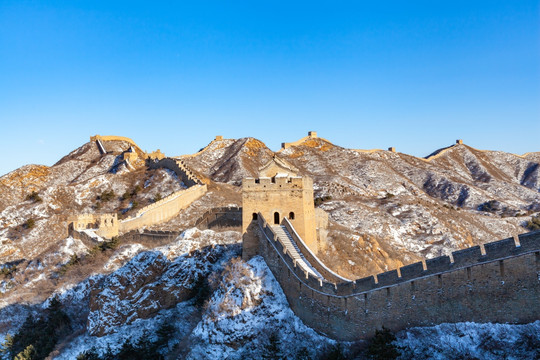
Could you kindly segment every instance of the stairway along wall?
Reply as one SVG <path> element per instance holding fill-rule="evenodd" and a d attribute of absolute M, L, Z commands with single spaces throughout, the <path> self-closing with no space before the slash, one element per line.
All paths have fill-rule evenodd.
<path fill-rule="evenodd" d="M 479 247 L 453 252 L 454 263 L 448 256 L 427 260 L 425 269 L 422 263 L 411 264 L 400 269 L 354 281 L 335 283 L 318 279 L 303 271 L 287 253 L 271 228 L 261 216 L 255 230 L 260 243 L 259 254 L 263 257 L 282 288 L 294 312 L 309 326 L 333 338 L 350 341 L 369 338 L 374 335 L 376 329 L 384 327 L 397 331 L 414 326 L 429 326 L 446 322 L 452 323 L 466 321 L 527 323 L 540 319 L 540 308 L 537 303 L 540 296 L 540 232 L 520 235 L 520 246 L 516 247 L 512 238 L 486 244 L 484 255 Z"/>

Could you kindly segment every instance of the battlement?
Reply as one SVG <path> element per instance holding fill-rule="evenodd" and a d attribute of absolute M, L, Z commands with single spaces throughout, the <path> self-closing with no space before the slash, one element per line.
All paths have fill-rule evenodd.
<path fill-rule="evenodd" d="M 130 146 L 130 148 L 122 153 L 122 157 L 124 161 L 130 161 L 132 162 L 137 160 L 139 156 L 133 147 L 134 146 Z"/>
<path fill-rule="evenodd" d="M 393 270 L 348 282 L 343 278 L 330 271 L 330 276 L 326 276 L 323 282 L 336 283 L 338 295 L 346 295 L 352 286 L 357 294 L 381 288 L 424 277 L 453 271 L 521 255 L 528 253 L 540 251 L 540 231 L 520 235 L 519 238 L 524 239 L 527 245 L 523 248 L 514 237 L 484 244 L 485 253 L 482 253 L 480 246 L 476 246 L 462 250 L 454 251 L 452 255 L 453 260 L 448 256 L 442 256 L 407 265 Z M 311 253 L 300 245 L 303 254 L 316 265 L 321 262 Z M 277 238 L 270 227 L 264 230 L 269 238 Z M 298 236 L 288 221 L 287 225 L 292 236 Z M 268 225 L 261 214 L 260 226 Z M 328 277 L 338 277 L 332 281 L 328 281 Z M 298 245 L 304 242 L 296 240 Z M 340 289 L 346 289 L 344 294 Z"/>
<path fill-rule="evenodd" d="M 469 248 L 452 252 L 451 257 L 447 256 L 438 257 L 411 264 L 392 270 L 366 278 L 355 280 L 356 284 L 355 289 L 360 292 L 367 291 L 382 287 L 395 285 L 406 281 L 410 281 L 419 278 L 458 270 L 490 262 L 520 255 L 536 251 L 540 251 L 540 231 L 520 235 L 520 237 L 528 239 L 526 248 L 522 246 L 513 238 L 509 238 L 489 243 L 484 244 L 485 253 L 483 253 L 480 246 L 476 246 Z M 363 288 L 358 287 L 359 283 L 370 285 Z M 375 283 L 370 282 L 372 277 Z"/>
<path fill-rule="evenodd" d="M 177 215 L 181 209 L 182 210 L 201 197 L 207 192 L 207 185 L 202 182 L 195 173 L 188 168 L 182 160 L 167 158 L 158 159 L 163 155 L 159 150 L 153 153 L 153 157 L 147 161 L 149 168 L 155 168 L 165 167 L 175 172 L 185 185 L 189 187 L 188 189 L 175 192 L 156 202 L 148 205 L 138 210 L 135 215 L 119 222 L 116 214 L 103 214 L 99 215 L 89 214 L 84 214 L 77 216 L 70 217 L 74 231 L 80 231 L 86 229 L 95 229 L 97 235 L 107 238 L 111 238 L 120 234 L 118 233 L 124 233 L 147 226 L 164 222 Z M 136 156 L 135 148 L 131 147 L 123 153 L 125 162 L 129 165 L 129 160 Z M 97 135 L 90 140 L 98 142 L 109 139 L 127 141 L 120 137 L 102 137 Z"/>
<path fill-rule="evenodd" d="M 112 237 L 118 235 L 118 229 L 119 225 L 117 215 L 116 213 L 106 213 L 104 214 L 83 214 L 75 216 L 70 217 L 71 225 L 75 231 L 81 231 L 87 229 L 91 229 L 95 230 L 96 234 L 101 237 L 111 238 Z"/>
<path fill-rule="evenodd" d="M 160 151 L 160 149 L 156 149 L 158 150 L 146 154 L 146 158 L 152 160 L 160 160 L 164 158 L 165 158 L 165 154 Z"/>
<path fill-rule="evenodd" d="M 161 223 L 167 221 L 178 214 L 182 210 L 201 197 L 207 192 L 207 185 L 203 185 L 197 184 L 187 189 L 176 192 L 152 204 L 148 205 L 137 211 L 137 213 L 132 217 L 122 220 L 119 224 L 119 232 L 124 233 L 150 225 Z"/>
<path fill-rule="evenodd" d="M 137 149 L 141 154 L 144 159 L 156 160 L 154 159 L 160 160 L 166 157 L 159 149 L 150 153 L 145 153 L 147 152 L 141 150 L 139 146 L 130 138 L 119 136 L 106 136 L 96 135 L 90 137 L 90 142 L 96 142 L 99 149 L 102 154 L 106 154 L 107 152 L 103 144 L 104 141 L 121 141 L 129 143 L 132 146 L 121 154 L 124 161 L 128 162 L 134 162 L 139 156 Z"/>
<path fill-rule="evenodd" d="M 99 141 L 123 141 L 129 143 L 134 146 L 138 147 L 138 145 L 130 138 L 119 136 L 111 136 L 113 135 L 107 136 L 96 135 L 90 137 L 90 141 Z"/>
<path fill-rule="evenodd" d="M 242 184 L 242 190 L 252 191 L 261 190 L 261 191 L 276 190 L 292 190 L 294 189 L 301 190 L 304 188 L 309 188 L 313 186 L 313 182 L 311 178 L 307 177 L 285 177 L 278 176 L 271 178 L 267 177 L 255 178 L 244 178 Z"/>
<path fill-rule="evenodd" d="M 316 131 L 308 131 L 308 136 L 304 137 L 299 140 L 295 142 L 287 143 L 285 142 L 281 143 L 281 147 L 280 151 L 288 148 L 292 146 L 297 146 L 310 139 L 317 139 L 319 138 Z M 321 139 L 330 143 L 330 141 L 320 138 Z"/>
<path fill-rule="evenodd" d="M 444 322 L 468 321 L 489 322 L 529 322 L 539 319 L 540 313 L 536 303 L 540 293 L 537 271 L 540 266 L 540 231 L 525 234 L 454 252 L 449 256 L 443 256 L 415 263 L 382 273 L 351 281 L 329 280 L 330 276 L 322 270 L 323 278 L 317 277 L 292 257 L 261 213 L 258 213 L 258 223 L 261 254 L 281 286 L 294 312 L 308 325 L 332 337 L 350 341 L 373 336 L 374 331 L 384 326 L 395 331 L 412 326 L 434 325 Z M 312 265 L 318 263 L 316 257 L 301 247 L 301 252 Z M 296 235 L 292 226 L 287 226 L 292 236 Z M 332 322 L 326 321 L 330 315 Z"/>
<path fill-rule="evenodd" d="M 307 260 L 324 278 L 324 280 L 332 284 L 346 282 L 350 282 L 350 280 L 343 277 L 337 274 L 330 269 L 321 262 L 313 252 L 306 244 L 296 231 L 290 220 L 284 217 L 282 224 L 287 230 L 293 241 Z"/>
<path fill-rule="evenodd" d="M 316 254 L 318 250 L 317 231 L 313 195 L 313 180 L 308 177 L 301 177 L 296 175 L 298 170 L 284 160 L 275 157 L 259 169 L 259 178 L 244 178 L 242 184 L 242 234 L 245 234 L 252 221 L 257 219 L 257 214 L 261 213 L 265 217 L 272 220 L 273 225 L 280 225 L 283 219 L 287 219 L 292 223 L 302 238 Z M 257 241 L 252 235 L 244 237 L 245 248 L 251 249 L 243 253 L 244 259 L 248 258 L 254 254 L 252 250 L 256 248 Z"/>

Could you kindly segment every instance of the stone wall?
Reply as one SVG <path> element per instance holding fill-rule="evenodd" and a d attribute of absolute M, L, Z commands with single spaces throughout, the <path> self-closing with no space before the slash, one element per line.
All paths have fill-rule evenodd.
<path fill-rule="evenodd" d="M 82 231 L 79 231 L 73 228 L 73 224 L 68 225 L 68 236 L 71 236 L 72 238 L 77 239 L 83 242 L 83 244 L 89 248 L 91 248 L 97 244 L 99 244 L 97 240 L 86 233 Z"/>
<path fill-rule="evenodd" d="M 350 280 L 342 277 L 334 272 L 323 264 L 311 250 L 298 234 L 295 230 L 290 221 L 286 218 L 284 218 L 282 224 L 284 225 L 292 239 L 308 262 L 329 282 L 335 283 L 339 283 Z"/>
<path fill-rule="evenodd" d="M 154 160 L 160 160 L 166 157 L 165 156 L 161 151 L 162 150 L 158 149 L 157 150 L 146 154 L 147 159 Z"/>
<path fill-rule="evenodd" d="M 151 242 L 158 242 L 165 241 L 169 243 L 175 240 L 181 233 L 180 231 L 152 231 L 148 230 L 144 231 L 138 231 L 134 230 L 124 234 L 120 236 L 120 241 L 142 242 L 146 241 Z"/>
<path fill-rule="evenodd" d="M 106 136 L 96 135 L 91 137 L 90 136 L 90 141 L 121 141 L 129 143 L 134 146 L 138 148 L 139 148 L 137 144 L 131 139 L 126 137 L 118 136 Z"/>
<path fill-rule="evenodd" d="M 144 158 L 153 160 L 155 159 L 159 160 L 165 158 L 165 156 L 159 149 L 150 153 L 146 153 L 145 151 L 141 150 L 139 146 L 131 139 L 126 137 L 109 135 L 111 136 L 94 135 L 90 137 L 90 142 L 95 141 L 102 155 L 107 153 L 107 152 L 104 146 L 103 141 L 121 141 L 126 142 L 130 144 L 141 153 L 144 154 Z M 124 160 L 129 160 L 133 161 L 138 156 L 134 153 L 132 154 L 124 154 Z"/>
<path fill-rule="evenodd" d="M 149 167 L 154 169 L 164 167 L 173 171 L 184 184 L 190 188 L 182 190 L 171 194 L 163 199 L 152 204 L 148 205 L 137 211 L 136 215 L 118 222 L 117 214 L 84 214 L 72 217 L 69 220 L 73 229 L 78 231 L 91 228 L 95 230 L 97 235 L 107 238 L 111 238 L 117 236 L 121 233 L 126 233 L 133 230 L 167 221 L 176 216 L 179 212 L 204 195 L 207 191 L 207 186 L 184 164 L 183 160 L 168 158 L 159 159 L 160 151 L 153 153 L 155 158 L 148 158 Z M 128 138 L 113 136 L 97 136 L 91 137 L 91 141 L 110 140 L 119 140 L 128 142 L 136 146 L 134 142 Z M 125 154 L 136 154 L 133 152 L 125 152 Z M 129 166 L 129 158 L 125 161 Z"/>
<path fill-rule="evenodd" d="M 197 227 L 200 229 L 211 229 L 217 227 L 242 227 L 242 207 L 222 207 L 211 209 L 204 213 L 191 227 Z"/>
<path fill-rule="evenodd" d="M 96 234 L 101 237 L 111 238 L 112 237 L 118 235 L 119 228 L 119 224 L 118 219 L 116 213 L 107 213 L 105 214 L 83 214 L 73 217 L 69 218 L 70 225 L 74 230 L 79 231 L 86 229 L 91 229 L 95 230 Z"/>
<path fill-rule="evenodd" d="M 203 181 L 194 173 L 188 168 L 182 159 L 164 158 L 165 159 L 149 161 L 148 166 L 152 169 L 162 168 L 166 168 L 174 172 L 178 177 L 186 186 L 190 187 L 199 184 L 203 184 Z"/>
<path fill-rule="evenodd" d="M 281 152 L 283 150 L 293 146 L 297 146 L 300 145 L 306 141 L 310 139 L 314 139 L 318 138 L 325 141 L 329 143 L 332 143 L 326 139 L 318 137 L 317 132 L 313 131 L 308 131 L 308 136 L 301 138 L 301 139 L 291 143 L 282 143 L 281 145 L 281 149 L 277 152 Z"/>
<path fill-rule="evenodd" d="M 243 180 L 242 187 L 242 192 L 243 224 L 242 235 L 246 232 L 248 226 L 258 212 L 262 213 L 265 218 L 270 220 L 274 225 L 274 217 L 277 212 L 278 215 L 277 224 L 281 223 L 283 218 L 289 219 L 300 236 L 316 254 L 318 250 L 316 231 L 316 227 L 315 212 L 313 200 L 313 183 L 311 178 L 307 177 L 276 177 L 272 178 L 247 178 Z"/>
<path fill-rule="evenodd" d="M 181 211 L 200 198 L 207 192 L 207 184 L 201 185 L 198 184 L 187 189 L 176 192 L 154 203 L 141 208 L 133 217 L 118 221 L 116 213 L 104 214 L 83 214 L 69 218 L 70 225 L 74 230 L 79 231 L 86 229 L 93 229 L 99 237 L 109 238 L 109 239 L 122 233 L 126 233 L 133 230 L 167 221 L 176 216 Z"/>
<path fill-rule="evenodd" d="M 512 238 L 485 244 L 485 255 L 478 246 L 452 253 L 453 261 L 447 256 L 431 259 L 402 267 L 391 271 L 357 280 L 332 283 L 326 280 L 320 280 L 303 271 L 286 253 L 261 213 L 254 231 L 259 241 L 258 253 L 262 255 L 281 286 L 293 311 L 309 326 L 333 338 L 349 341 L 368 338 L 374 335 L 375 330 L 384 327 L 397 331 L 414 326 L 429 326 L 446 322 L 450 323 L 463 321 L 525 323 L 540 319 L 540 308 L 537 303 L 540 296 L 540 231 L 519 236 L 519 247 Z"/>
<path fill-rule="evenodd" d="M 149 226 L 167 221 L 176 216 L 181 210 L 186 208 L 193 202 L 204 196 L 207 191 L 207 185 L 196 185 L 187 189 L 176 192 L 153 204 L 147 206 L 139 210 L 134 217 L 131 217 L 124 220 L 120 221 L 119 226 L 120 233 L 125 233 L 132 230 L 139 229 L 145 226 Z"/>

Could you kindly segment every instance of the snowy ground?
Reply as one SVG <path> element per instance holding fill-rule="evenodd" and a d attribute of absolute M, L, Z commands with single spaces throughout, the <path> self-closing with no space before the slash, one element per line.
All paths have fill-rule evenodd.
<path fill-rule="evenodd" d="M 160 311 L 157 315 L 149 319 L 138 319 L 129 325 L 117 326 L 114 332 L 102 337 L 91 336 L 87 333 L 82 334 L 69 343 L 55 359 L 72 359 L 81 352 L 95 347 L 104 353 L 109 346 L 112 350 L 118 349 L 127 338 L 134 342 L 143 335 L 144 330 L 154 333 L 164 321 L 172 322 L 176 330 L 174 337 L 168 345 L 171 350 L 181 339 L 189 343 L 187 359 L 239 359 L 251 356 L 261 355 L 271 334 L 278 334 L 280 351 L 287 358 L 294 358 L 296 353 L 305 349 L 315 355 L 322 347 L 335 342 L 319 335 L 300 321 L 289 308 L 285 297 L 278 284 L 261 257 L 256 257 L 247 263 L 237 260 L 230 261 L 225 265 L 221 280 L 215 279 L 218 286 L 200 314 L 193 300 L 182 302 L 170 309 Z M 194 316 L 198 319 L 193 323 Z"/>
<path fill-rule="evenodd" d="M 397 337 L 396 345 L 403 348 L 401 359 L 432 359 L 436 360 L 457 359 L 502 359 L 515 360 L 540 358 L 540 320 L 533 323 L 524 325 L 463 323 L 453 324 L 443 324 L 432 327 L 413 328 L 400 332 Z"/>

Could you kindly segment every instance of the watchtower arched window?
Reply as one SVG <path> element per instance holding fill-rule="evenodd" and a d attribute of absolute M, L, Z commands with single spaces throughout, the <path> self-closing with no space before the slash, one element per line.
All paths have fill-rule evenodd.
<path fill-rule="evenodd" d="M 289 214 L 289 218 L 290 220 L 294 220 L 295 219 L 295 215 L 294 212 L 290 212 Z"/>
<path fill-rule="evenodd" d="M 275 212 L 274 215 L 274 224 L 278 225 L 280 222 L 280 216 L 278 212 Z"/>
<path fill-rule="evenodd" d="M 258 214 L 254 212 L 252 215 L 252 220 L 257 220 L 258 218 Z"/>

